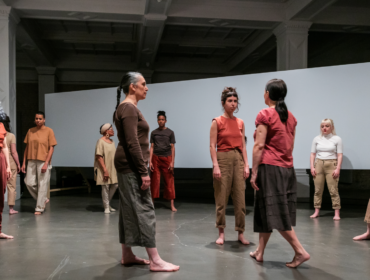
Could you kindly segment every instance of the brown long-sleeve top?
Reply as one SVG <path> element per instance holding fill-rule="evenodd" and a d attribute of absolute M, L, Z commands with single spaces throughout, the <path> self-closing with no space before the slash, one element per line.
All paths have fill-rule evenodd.
<path fill-rule="evenodd" d="M 149 134 L 149 126 L 141 112 L 134 104 L 126 102 L 119 105 L 114 116 L 114 122 L 117 129 L 117 134 L 119 142 L 115 155 L 114 161 L 117 172 L 124 174 L 129 173 L 139 173 L 142 177 L 148 175 L 149 146 L 149 142 L 148 138 Z"/>

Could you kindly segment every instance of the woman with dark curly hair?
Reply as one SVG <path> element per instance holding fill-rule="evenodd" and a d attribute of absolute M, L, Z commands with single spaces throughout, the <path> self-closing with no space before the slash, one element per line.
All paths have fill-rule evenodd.
<path fill-rule="evenodd" d="M 246 209 L 245 208 L 245 181 L 249 176 L 249 166 L 247 157 L 245 137 L 245 129 L 243 120 L 235 117 L 234 112 L 238 110 L 239 98 L 235 88 L 227 87 L 223 91 L 221 97 L 221 104 L 224 110 L 223 115 L 213 119 L 210 132 L 210 152 L 213 165 L 213 182 L 216 205 L 216 226 L 220 234 L 215 244 L 223 245 L 225 240 L 224 229 L 226 226 L 225 213 L 230 194 L 233 200 L 235 216 L 235 231 L 238 231 L 238 240 L 243 244 L 251 244 L 248 240 L 244 238 Z"/>

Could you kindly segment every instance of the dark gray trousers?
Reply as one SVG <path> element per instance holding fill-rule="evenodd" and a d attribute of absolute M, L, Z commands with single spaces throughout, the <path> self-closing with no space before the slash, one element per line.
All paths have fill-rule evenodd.
<path fill-rule="evenodd" d="M 120 202 L 119 213 L 119 233 L 120 243 L 130 247 L 139 246 L 149 248 L 155 248 L 156 246 L 155 238 L 156 230 L 156 221 L 154 207 L 151 197 L 150 187 L 146 190 L 141 190 L 142 181 L 139 174 L 131 173 L 123 174 L 117 172 Z"/>

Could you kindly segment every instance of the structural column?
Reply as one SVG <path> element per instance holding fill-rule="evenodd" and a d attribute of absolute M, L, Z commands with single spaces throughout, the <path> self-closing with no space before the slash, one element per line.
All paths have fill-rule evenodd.
<path fill-rule="evenodd" d="M 55 75 L 56 69 L 55 67 L 37 67 L 36 69 L 38 73 L 39 95 L 39 110 L 45 112 L 45 94 L 50 93 L 55 93 L 56 89 L 56 79 Z"/>
<path fill-rule="evenodd" d="M 300 69 L 307 68 L 308 39 L 308 31 L 313 22 L 299 21 L 288 21 L 282 23 L 272 31 L 276 35 L 277 41 L 277 71 Z"/>
<path fill-rule="evenodd" d="M 16 27 L 19 21 L 19 19 L 12 8 L 7 6 L 2 6 L 0 0 L 0 100 L 4 109 L 5 113 L 9 115 L 14 133 L 16 133 L 16 59 Z"/>
<path fill-rule="evenodd" d="M 12 132 L 16 135 L 16 29 L 19 22 L 19 18 L 11 7 L 5 6 L 1 0 L 0 3 L 0 100 L 5 112 L 9 117 L 11 121 Z M 17 194 L 16 200 L 20 198 L 20 178 L 18 174 L 17 184 L 16 188 Z M 7 192 L 5 195 L 5 201 L 7 201 Z"/>

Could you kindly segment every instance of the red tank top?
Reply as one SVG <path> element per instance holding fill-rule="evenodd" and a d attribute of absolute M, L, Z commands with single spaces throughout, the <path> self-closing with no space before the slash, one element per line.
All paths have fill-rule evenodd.
<path fill-rule="evenodd" d="M 7 132 L 4 127 L 3 123 L 0 123 L 0 149 L 4 148 L 3 147 L 3 144 L 5 137 L 7 133 Z"/>
<path fill-rule="evenodd" d="M 243 125 L 243 121 L 240 119 L 235 117 L 231 119 L 223 117 L 224 116 L 219 116 L 219 117 L 212 119 L 217 121 L 217 152 L 227 152 L 231 150 L 238 149 L 242 154 L 244 137 L 242 133 Z"/>

